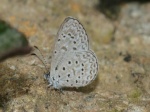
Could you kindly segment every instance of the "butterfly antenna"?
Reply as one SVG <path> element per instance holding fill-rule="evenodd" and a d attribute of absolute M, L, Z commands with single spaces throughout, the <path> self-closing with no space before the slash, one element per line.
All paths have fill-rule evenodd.
<path fill-rule="evenodd" d="M 37 46 L 32 47 L 34 48 L 33 53 L 32 51 L 31 55 L 35 55 L 43 64 L 44 65 L 46 70 L 47 70 L 48 73 L 49 71 L 49 70 L 47 66 L 47 63 L 44 57 L 41 52 L 38 48 Z"/>

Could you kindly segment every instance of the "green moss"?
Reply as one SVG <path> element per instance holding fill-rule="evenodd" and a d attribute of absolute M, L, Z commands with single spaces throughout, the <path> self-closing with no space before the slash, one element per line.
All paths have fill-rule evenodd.
<path fill-rule="evenodd" d="M 140 89 L 136 89 L 132 91 L 131 90 L 131 94 L 129 94 L 129 97 L 130 101 L 134 102 L 138 102 L 140 97 L 142 94 L 141 90 Z"/>

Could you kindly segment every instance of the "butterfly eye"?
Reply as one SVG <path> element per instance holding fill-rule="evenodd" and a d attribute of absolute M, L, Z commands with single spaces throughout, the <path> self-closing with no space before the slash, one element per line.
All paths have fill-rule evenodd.
<path fill-rule="evenodd" d="M 76 41 L 72 42 L 75 44 L 76 44 Z"/>
<path fill-rule="evenodd" d="M 60 41 L 60 39 L 57 40 Z"/>

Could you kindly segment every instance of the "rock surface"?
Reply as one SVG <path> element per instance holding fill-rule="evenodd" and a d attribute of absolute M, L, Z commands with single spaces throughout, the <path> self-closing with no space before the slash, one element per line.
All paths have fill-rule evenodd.
<path fill-rule="evenodd" d="M 54 39 L 61 24 L 66 17 L 71 16 L 77 18 L 82 23 L 90 38 L 90 45 L 97 55 L 99 62 L 99 73 L 97 79 L 92 84 L 82 88 L 74 89 L 64 90 L 62 94 L 57 91 L 47 88 L 48 83 L 44 80 L 43 76 L 45 69 L 41 62 L 36 57 L 29 55 L 22 57 L 17 57 L 7 60 L 0 64 L 0 111 L 15 112 L 25 112 L 23 111 L 32 112 L 74 112 L 149 112 L 150 108 L 150 34 L 150 22 L 149 24 L 150 16 L 149 12 L 150 8 L 150 3 L 146 3 L 140 4 L 135 2 L 133 3 L 127 3 L 122 5 L 120 10 L 119 17 L 115 21 L 108 18 L 95 7 L 99 4 L 99 0 L 62 0 L 64 1 L 56 0 L 8 0 L 0 1 L 0 17 L 12 25 L 27 36 L 30 43 L 32 45 L 38 46 L 44 56 L 49 56 L 52 50 L 52 47 L 54 43 Z"/>

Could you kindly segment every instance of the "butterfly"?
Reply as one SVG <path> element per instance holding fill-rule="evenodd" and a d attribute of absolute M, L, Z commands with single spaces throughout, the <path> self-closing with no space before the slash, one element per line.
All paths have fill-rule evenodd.
<path fill-rule="evenodd" d="M 98 61 L 95 54 L 89 47 L 89 40 L 85 30 L 81 24 L 78 20 L 72 17 L 67 17 L 61 25 L 56 38 L 53 52 L 52 57 L 50 71 L 49 73 L 45 75 L 46 80 L 49 82 L 49 86 L 50 86 L 56 89 L 61 89 L 65 87 L 82 87 L 87 85 L 91 83 L 97 77 L 98 69 Z"/>

